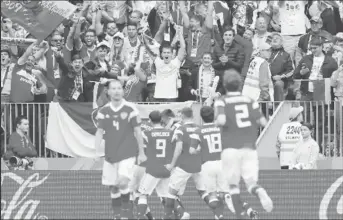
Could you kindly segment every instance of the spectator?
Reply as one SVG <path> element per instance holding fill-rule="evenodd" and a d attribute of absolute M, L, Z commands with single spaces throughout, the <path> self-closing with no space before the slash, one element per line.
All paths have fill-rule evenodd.
<path fill-rule="evenodd" d="M 124 61 L 123 44 L 124 46 L 124 36 L 121 32 L 117 32 L 113 37 L 113 44 L 110 50 L 109 61 L 111 65 L 117 61 Z"/>
<path fill-rule="evenodd" d="M 319 5 L 319 9 L 321 13 L 320 16 L 322 18 L 323 22 L 323 29 L 330 33 L 330 34 L 335 35 L 337 32 L 337 27 L 334 14 L 334 8 L 338 8 L 339 7 L 335 1 L 320 1 Z"/>
<path fill-rule="evenodd" d="M 279 1 L 279 8 L 281 27 L 281 34 L 283 37 L 284 42 L 283 46 L 286 52 L 290 54 L 292 60 L 295 60 L 295 53 L 299 40 L 302 35 L 306 34 L 306 30 L 308 19 L 305 14 L 305 7 L 308 1 Z"/>
<path fill-rule="evenodd" d="M 215 63 L 213 64 L 213 68 L 222 72 L 222 73 L 226 70 L 231 68 L 236 69 L 240 73 L 242 69 L 244 64 L 245 59 L 244 58 L 244 52 L 243 48 L 239 44 L 234 41 L 235 33 L 235 31 L 231 28 L 226 28 L 228 29 L 224 30 L 223 37 L 223 44 L 219 46 L 216 46 L 214 50 L 214 57 Z"/>
<path fill-rule="evenodd" d="M 270 37 L 269 37 L 271 33 L 267 32 L 267 24 L 264 17 L 259 17 L 256 22 L 256 31 L 254 36 L 252 39 L 254 51 L 253 52 L 253 56 L 254 56 L 259 52 L 259 48 L 261 44 L 270 43 Z"/>
<path fill-rule="evenodd" d="M 202 60 L 202 65 L 198 68 L 192 70 L 190 79 L 189 84 L 189 90 L 192 96 L 192 100 L 199 100 L 202 102 L 206 102 L 210 106 L 211 106 L 213 99 L 217 98 L 225 92 L 221 89 L 222 82 L 221 84 L 222 79 L 221 74 L 214 70 L 212 66 L 212 62 L 213 62 L 211 53 L 204 53 Z M 214 82 L 216 76 L 219 80 Z"/>
<path fill-rule="evenodd" d="M 274 97 L 274 92 L 272 79 L 270 70 L 269 65 L 267 60 L 269 60 L 271 55 L 271 46 L 266 43 L 260 45 L 259 52 L 251 62 L 249 68 L 243 87 L 242 94 L 247 96 L 251 98 L 256 101 L 273 101 Z"/>
<path fill-rule="evenodd" d="M 274 101 L 283 101 L 285 98 L 285 93 L 288 89 L 288 85 L 292 78 L 294 67 L 293 69 L 293 64 L 292 60 L 290 56 L 284 49 L 282 45 L 283 40 L 281 35 L 278 33 L 274 33 L 272 36 L 272 40 L 271 44 L 272 52 L 269 62 L 270 64 L 270 69 L 273 81 L 274 87 Z"/>
<path fill-rule="evenodd" d="M 177 37 L 180 43 L 180 48 L 178 51 L 177 57 L 172 58 L 173 47 L 166 45 L 162 45 L 161 50 L 161 55 L 162 59 L 158 56 L 151 54 L 156 68 L 156 81 L 154 97 L 156 102 L 173 102 L 177 101 L 178 95 L 178 90 L 181 86 L 180 78 L 179 75 L 179 71 L 181 66 L 181 62 L 183 62 L 185 54 L 185 42 L 181 30 L 178 30 L 175 37 Z M 147 41 L 145 44 L 149 47 Z M 151 52 L 150 48 L 148 50 L 150 54 Z"/>
<path fill-rule="evenodd" d="M 341 65 L 343 62 L 343 32 L 339 32 L 341 33 L 337 33 L 337 34 L 334 41 L 335 42 L 333 46 L 333 52 L 332 56 L 336 61 L 338 65 Z"/>
<path fill-rule="evenodd" d="M 332 76 L 331 77 L 331 85 L 334 89 L 335 101 L 337 101 L 341 103 L 343 103 L 343 64 L 341 64 L 337 70 L 333 72 Z"/>
<path fill-rule="evenodd" d="M 96 56 L 96 43 L 97 39 L 96 38 L 96 34 L 95 30 L 91 29 L 89 29 L 85 32 L 84 39 L 84 44 L 82 41 L 80 37 L 80 36 L 75 38 L 76 43 L 77 41 L 77 46 L 75 46 L 76 51 L 79 52 L 80 55 L 84 62 L 85 63 L 86 63 L 91 60 L 94 60 Z"/>
<path fill-rule="evenodd" d="M 331 57 L 323 53 L 323 45 L 321 40 L 317 38 L 313 38 L 310 43 L 310 49 L 313 53 L 311 55 L 307 55 L 301 60 L 299 64 L 296 68 L 294 72 L 294 79 L 300 79 L 301 83 L 300 90 L 302 94 L 302 100 L 307 101 L 313 101 L 313 84 L 311 81 L 320 79 L 325 78 L 330 78 L 332 74 L 338 67 L 336 61 Z"/>
<path fill-rule="evenodd" d="M 11 84 L 12 76 L 12 72 L 15 65 L 15 63 L 11 62 L 11 53 L 9 49 L 3 48 L 5 49 L 1 49 L 1 103 L 6 103 L 10 101 Z"/>
<path fill-rule="evenodd" d="M 24 38 L 23 34 L 21 32 L 21 34 L 13 28 L 13 24 L 11 20 L 7 18 L 2 18 L 1 21 L 1 38 L 5 37 L 18 38 Z M 18 47 L 14 45 L 11 45 L 9 48 L 11 53 L 16 56 L 17 54 L 18 56 Z"/>
<path fill-rule="evenodd" d="M 27 118 L 24 116 L 18 116 L 15 120 L 15 129 L 11 135 L 10 136 L 8 145 L 7 150 L 4 156 L 4 160 L 8 160 L 12 157 L 14 156 L 20 158 L 31 157 L 29 158 L 35 157 L 37 156 L 37 152 L 34 145 L 33 144 L 28 135 L 29 126 L 29 122 Z"/>
<path fill-rule="evenodd" d="M 281 169 L 289 169 L 289 166 L 292 165 L 293 154 L 293 150 L 295 149 L 297 143 L 301 140 L 302 140 L 301 131 L 301 124 L 303 121 L 303 117 L 302 113 L 303 111 L 303 107 L 299 106 L 301 107 L 293 107 L 290 112 L 289 117 L 290 122 L 283 124 L 281 128 L 278 136 L 276 145 L 277 153 L 278 156 L 280 160 L 280 163 Z"/>
<path fill-rule="evenodd" d="M 128 23 L 127 26 L 128 36 L 124 38 L 124 42 L 122 50 L 123 50 L 123 56 L 125 65 L 128 67 L 129 65 L 137 62 L 139 58 L 139 50 L 141 43 L 141 42 L 138 37 L 138 28 L 137 23 Z"/>
<path fill-rule="evenodd" d="M 323 20 L 319 17 L 312 17 L 310 21 L 311 25 L 311 29 L 308 33 L 304 35 L 299 39 L 297 53 L 296 60 L 295 60 L 297 65 L 302 57 L 303 58 L 306 55 L 312 54 L 311 53 L 310 49 L 309 51 L 309 46 L 312 38 L 320 38 L 322 41 L 327 40 L 332 40 L 332 35 L 326 31 L 322 29 L 323 25 Z"/>
<path fill-rule="evenodd" d="M 200 66 L 202 57 L 205 52 L 211 51 L 212 44 L 211 39 L 213 24 L 213 1 L 208 1 L 208 7 L 206 10 L 206 17 L 204 20 L 202 16 L 196 15 L 188 16 L 184 2 L 180 0 L 180 10 L 182 15 L 184 27 L 186 29 L 187 37 L 186 41 L 187 43 L 186 53 L 187 55 L 186 60 L 192 61 L 195 66 Z"/>
<path fill-rule="evenodd" d="M 310 123 L 304 123 L 301 128 L 301 130 L 302 140 L 301 140 L 297 143 L 296 147 L 293 152 L 292 165 L 291 163 L 290 169 L 317 169 L 317 162 L 319 155 L 319 147 L 316 141 L 312 139 L 313 127 Z"/>

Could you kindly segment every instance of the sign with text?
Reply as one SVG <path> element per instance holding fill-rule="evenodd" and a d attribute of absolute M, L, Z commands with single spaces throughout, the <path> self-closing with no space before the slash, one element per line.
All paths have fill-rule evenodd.
<path fill-rule="evenodd" d="M 64 19 L 68 19 L 76 10 L 76 6 L 72 4 L 67 1 L 43 1 L 39 0 L 35 1 L 21 1 L 15 0 L 9 1 L 1 1 L 1 10 L 2 14 L 9 18 L 23 27 L 31 34 L 38 39 L 44 39 L 50 34 L 61 24 Z"/>
<path fill-rule="evenodd" d="M 113 219 L 108 186 L 101 186 L 101 171 L 17 171 L 13 172 L 7 171 L 1 171 L 1 219 Z M 241 185 L 243 200 L 247 202 L 260 213 L 260 219 L 343 219 L 343 171 L 283 171 L 260 171 L 260 183 L 268 192 L 274 203 L 274 210 L 270 213 L 264 213 L 258 200 L 245 192 L 245 186 Z M 181 198 L 186 209 L 191 215 L 191 219 L 208 219 L 213 218 L 212 212 L 204 205 L 195 188 L 194 184 L 190 181 L 183 197 Z M 149 201 L 150 208 L 156 219 L 163 217 L 163 209 L 158 198 L 154 194 Z M 234 214 L 226 212 L 225 216 L 232 219 Z"/>

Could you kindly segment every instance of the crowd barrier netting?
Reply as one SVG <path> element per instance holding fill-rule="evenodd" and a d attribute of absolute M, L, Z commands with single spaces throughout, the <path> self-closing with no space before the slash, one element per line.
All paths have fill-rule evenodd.
<path fill-rule="evenodd" d="M 320 102 L 294 102 L 294 105 L 300 105 L 304 107 L 304 120 L 313 123 L 315 127 L 314 137 L 321 146 L 321 153 L 329 157 L 341 157 L 343 154 L 343 117 L 342 104 L 338 102 L 332 102 L 331 104 L 327 105 Z M 49 103 L 36 103 L 34 104 L 2 104 L 2 110 L 3 118 L 2 123 L 3 137 L 1 138 L 2 142 L 2 149 L 6 150 L 9 135 L 14 128 L 13 124 L 15 117 L 22 114 L 27 116 L 30 122 L 29 134 L 35 146 L 40 157 L 66 157 L 50 150 L 45 147 L 45 139 L 48 121 Z M 263 114 L 270 118 L 270 117 L 276 109 L 279 103 L 277 102 L 263 102 L 259 104 Z M 138 103 L 145 105 L 156 105 L 161 103 Z M 196 112 L 201 107 L 197 107 Z M 198 106 L 201 104 L 197 103 Z"/>
<path fill-rule="evenodd" d="M 26 171 L 1 172 L 1 219 L 113 219 L 108 188 L 101 185 L 101 171 Z M 329 171 L 260 171 L 260 184 L 265 187 L 274 203 L 274 210 L 270 213 L 264 212 L 257 198 L 246 193 L 245 187 L 242 183 L 242 198 L 259 212 L 261 219 L 343 219 L 343 171 L 331 170 Z M 192 219 L 213 219 L 212 213 L 199 197 L 192 181 L 190 181 L 184 194 L 181 198 L 186 209 L 190 214 Z M 155 218 L 160 220 L 163 216 L 163 210 L 159 200 L 154 193 L 148 202 Z M 226 211 L 225 215 L 230 219 L 234 219 L 234 215 Z"/>

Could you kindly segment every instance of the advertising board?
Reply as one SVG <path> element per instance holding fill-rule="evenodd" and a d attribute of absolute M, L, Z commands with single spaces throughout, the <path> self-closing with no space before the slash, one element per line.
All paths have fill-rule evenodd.
<path fill-rule="evenodd" d="M 113 219 L 110 203 L 109 190 L 101 184 L 101 171 L 17 171 L 11 172 L 2 170 L 1 175 L 1 219 Z M 343 170 L 311 171 L 260 171 L 260 184 L 265 187 L 274 202 L 274 211 L 266 214 L 262 209 L 258 199 L 246 193 L 245 187 L 242 183 L 243 198 L 255 209 L 260 212 L 260 219 L 343 219 Z M 199 197 L 191 180 L 182 199 L 186 209 L 191 215 L 191 219 L 204 219 L 213 218 L 212 214 Z M 156 196 L 152 196 L 149 204 L 155 219 L 163 217 L 163 210 L 159 200 Z M 226 212 L 227 217 L 233 219 L 234 215 Z"/>

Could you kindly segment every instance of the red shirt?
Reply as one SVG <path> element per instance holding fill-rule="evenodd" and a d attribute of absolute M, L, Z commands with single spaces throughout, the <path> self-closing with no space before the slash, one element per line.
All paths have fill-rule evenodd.
<path fill-rule="evenodd" d="M 238 149 L 245 148 L 249 148 L 256 149 L 255 143 L 257 139 L 259 126 L 257 122 L 262 116 L 262 115 L 259 109 L 259 104 L 251 99 L 242 95 L 238 92 L 223 96 L 215 102 L 215 108 L 218 116 L 222 115 L 226 116 L 226 121 L 225 125 L 221 128 L 223 149 L 230 148 L 234 148 Z"/>
<path fill-rule="evenodd" d="M 110 103 L 107 104 L 100 109 L 97 116 L 98 120 L 98 127 L 105 131 L 104 137 L 105 143 L 105 160 L 111 163 L 115 163 L 131 157 L 136 157 L 138 150 L 138 144 L 134 134 L 134 128 L 140 125 L 141 121 L 140 120 L 139 113 L 137 109 L 134 104 L 123 100 L 123 103 L 117 109 Z"/>
<path fill-rule="evenodd" d="M 191 145 L 191 134 L 194 134 L 198 128 L 197 124 L 191 123 L 185 123 L 175 130 L 175 134 L 177 142 L 182 142 L 182 145 L 183 149 L 181 154 L 177 162 L 178 167 L 189 173 L 197 173 L 201 171 L 201 165 L 202 161 L 200 155 L 192 155 L 189 153 L 189 149 Z"/>
<path fill-rule="evenodd" d="M 222 145 L 221 134 L 221 130 L 212 123 L 208 123 L 206 124 L 205 124 L 200 128 L 193 134 L 191 136 L 192 141 L 190 146 L 196 149 L 200 144 L 201 148 L 201 152 L 202 162 L 221 160 Z"/>
<path fill-rule="evenodd" d="M 164 165 L 171 163 L 173 157 L 174 151 L 174 146 L 173 131 L 162 127 L 156 127 L 151 130 L 143 132 L 143 138 L 146 145 L 146 152 L 147 160 L 146 165 L 147 169 L 146 172 L 152 174 L 152 175 L 160 170 L 164 170 Z"/>

